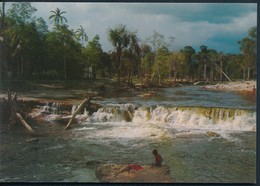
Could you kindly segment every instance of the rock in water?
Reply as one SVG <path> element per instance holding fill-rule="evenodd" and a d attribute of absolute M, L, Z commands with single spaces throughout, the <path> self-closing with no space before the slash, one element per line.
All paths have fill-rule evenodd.
<path fill-rule="evenodd" d="M 131 170 L 127 172 L 128 171 L 120 172 L 127 167 L 128 167 L 128 164 L 103 164 L 99 166 L 98 166 L 96 170 L 96 177 L 102 182 L 129 182 L 158 183 L 173 183 L 174 179 L 170 176 L 170 167 L 167 165 L 163 165 L 160 167 L 156 167 L 149 165 L 142 165 L 143 169 L 139 170 Z"/>
<path fill-rule="evenodd" d="M 220 137 L 220 134 L 219 134 L 215 132 L 207 131 L 206 134 L 207 136 L 212 137 Z"/>

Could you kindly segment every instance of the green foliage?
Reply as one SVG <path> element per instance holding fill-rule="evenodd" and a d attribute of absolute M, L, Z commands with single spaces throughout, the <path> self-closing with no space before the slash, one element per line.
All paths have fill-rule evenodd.
<path fill-rule="evenodd" d="M 162 84 L 168 80 L 190 80 L 194 81 L 203 80 L 225 80 L 224 72 L 232 79 L 249 79 L 256 76 L 256 72 L 257 32 L 256 26 L 249 29 L 247 36 L 238 42 L 241 50 L 241 54 L 224 54 L 201 44 L 200 51 L 196 52 L 192 46 L 186 46 L 179 51 L 172 51 L 170 45 L 172 46 L 174 38 L 172 37 L 167 41 L 163 35 L 155 31 L 149 38 L 147 42 L 141 45 L 137 32 L 132 32 L 127 29 L 126 25 L 120 24 L 108 30 L 108 39 L 115 51 L 107 53 L 103 51 L 100 43 L 100 39 L 97 34 L 92 40 L 87 43 L 88 37 L 85 29 L 81 26 L 75 31 L 66 24 L 67 20 L 64 16 L 67 13 L 58 8 L 50 12 L 49 20 L 55 25 L 50 31 L 44 19 L 35 17 L 36 8 L 32 7 L 30 2 L 17 2 L 13 3 L 5 15 L 3 1 L 1 13 L 1 31 L 0 36 L 1 58 L 1 73 L 12 75 L 11 79 L 56 79 L 60 80 L 75 79 L 80 79 L 84 77 L 84 68 L 92 66 L 97 78 L 107 76 L 111 78 L 116 77 L 119 84 L 121 76 L 127 83 L 132 84 L 134 79 L 143 82 L 143 80 L 147 83 Z"/>
<path fill-rule="evenodd" d="M 32 7 L 30 2 L 16 2 L 11 5 L 11 9 L 8 12 L 8 16 L 12 17 L 16 22 L 18 24 L 24 24 L 29 23 L 35 20 L 35 17 L 32 17 L 33 15 L 37 10 L 36 8 Z"/>
<path fill-rule="evenodd" d="M 59 24 L 63 24 L 63 21 L 67 22 L 67 19 L 61 14 L 65 14 L 67 12 L 63 11 L 62 11 L 58 8 L 55 9 L 57 10 L 51 11 L 52 15 L 50 16 L 49 17 L 49 21 L 50 19 L 52 24 L 54 22 L 55 27 L 59 28 L 58 27 L 61 25 Z"/>
<path fill-rule="evenodd" d="M 87 46 L 84 50 L 83 53 L 85 57 L 86 61 L 85 65 L 89 67 L 90 66 L 94 68 L 94 73 L 100 73 L 101 76 L 102 70 L 103 65 L 104 65 L 102 56 L 103 52 L 102 47 L 101 49 L 101 44 L 99 42 L 99 35 L 97 35 L 90 41 L 89 41 Z"/>
<path fill-rule="evenodd" d="M 80 28 L 76 30 L 75 34 L 76 38 L 81 40 L 82 47 L 84 45 L 84 41 L 87 42 L 88 41 L 88 37 L 84 28 L 80 25 Z"/>
<path fill-rule="evenodd" d="M 117 82 L 119 86 L 120 84 L 121 60 L 122 50 L 128 46 L 130 41 L 130 32 L 126 29 L 126 25 L 124 25 L 120 24 L 113 29 L 109 29 L 108 34 L 108 39 L 112 45 L 113 45 L 116 50 L 117 60 Z"/>
<path fill-rule="evenodd" d="M 248 72 L 247 79 L 250 79 L 250 69 L 253 69 L 253 75 L 256 75 L 256 64 L 257 58 L 256 60 L 257 48 L 257 31 L 256 27 L 251 27 L 248 32 L 248 36 L 244 38 L 240 41 L 238 41 L 238 43 L 240 47 L 240 49 L 243 55 L 243 64 L 244 68 L 248 68 Z"/>
<path fill-rule="evenodd" d="M 180 50 L 180 59 L 181 57 L 180 64 L 184 67 L 180 69 L 183 78 L 192 79 L 195 77 L 195 72 L 196 70 L 195 65 L 193 61 L 193 59 L 195 55 L 195 49 L 194 49 L 190 46 L 185 46 L 184 49 Z"/>

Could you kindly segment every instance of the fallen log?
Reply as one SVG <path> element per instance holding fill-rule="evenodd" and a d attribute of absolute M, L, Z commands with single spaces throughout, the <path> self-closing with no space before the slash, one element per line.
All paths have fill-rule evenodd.
<path fill-rule="evenodd" d="M 65 130 L 69 129 L 73 122 L 75 118 L 81 111 L 86 105 L 88 102 L 88 105 L 91 99 L 91 96 L 90 96 L 88 97 L 82 101 L 78 108 L 77 109 L 73 114 L 71 119 L 69 121 L 67 125 L 64 129 Z"/>
<path fill-rule="evenodd" d="M 24 113 L 23 112 L 19 107 L 19 100 L 17 100 L 17 93 L 14 93 L 12 96 L 12 94 L 8 89 L 7 95 L 7 99 L 3 98 L 4 101 L 6 105 L 6 109 L 8 110 L 9 120 L 11 124 L 13 124 L 17 122 L 18 119 L 19 121 L 30 133 L 34 133 L 34 132 L 30 125 L 25 121 L 20 113 L 20 112 Z"/>
<path fill-rule="evenodd" d="M 34 133 L 33 129 L 31 128 L 29 124 L 27 124 L 27 123 L 23 118 L 21 115 L 22 114 L 16 113 L 16 116 L 19 120 L 26 128 L 26 130 L 27 128 L 30 133 Z"/>

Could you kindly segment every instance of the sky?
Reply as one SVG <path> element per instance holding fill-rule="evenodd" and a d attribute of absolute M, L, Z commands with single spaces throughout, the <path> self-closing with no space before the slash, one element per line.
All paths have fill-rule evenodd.
<path fill-rule="evenodd" d="M 201 45 L 205 45 L 210 48 L 227 53 L 239 53 L 240 51 L 237 42 L 243 38 L 246 37 L 250 28 L 257 25 L 257 3 L 88 3 L 71 3 L 63 3 L 35 2 L 31 5 L 37 9 L 35 16 L 43 18 L 49 25 L 49 29 L 53 28 L 49 21 L 50 11 L 58 8 L 67 13 L 63 14 L 68 20 L 67 24 L 73 29 L 76 30 L 81 26 L 85 29 L 90 41 L 97 33 L 100 37 L 100 42 L 104 51 L 114 50 L 108 39 L 108 30 L 115 27 L 120 24 L 126 25 L 127 29 L 131 31 L 137 31 L 137 35 L 143 42 L 153 35 L 154 31 L 164 35 L 167 42 L 169 37 L 174 37 L 174 42 L 170 45 L 172 50 L 178 51 L 185 46 L 191 46 L 198 51 Z"/>

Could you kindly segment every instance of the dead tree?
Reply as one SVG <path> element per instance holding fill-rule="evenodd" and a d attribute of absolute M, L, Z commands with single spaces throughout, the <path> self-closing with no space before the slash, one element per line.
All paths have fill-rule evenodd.
<path fill-rule="evenodd" d="M 7 98 L 8 99 L 3 98 L 3 99 L 7 106 L 8 111 L 10 115 L 10 116 L 9 120 L 11 124 L 12 124 L 16 123 L 17 119 L 30 133 L 34 133 L 34 131 L 30 126 L 24 119 L 20 113 L 21 111 L 18 106 L 17 93 L 14 93 L 13 97 L 8 89 Z"/>
<path fill-rule="evenodd" d="M 222 69 L 216 64 L 215 64 L 218 68 L 225 76 L 231 83 L 232 81 Z"/>

